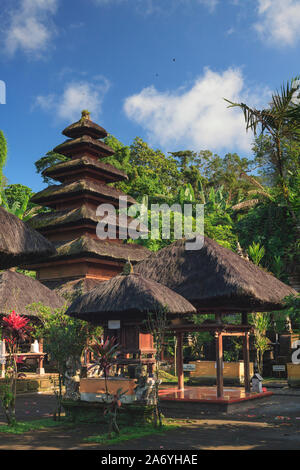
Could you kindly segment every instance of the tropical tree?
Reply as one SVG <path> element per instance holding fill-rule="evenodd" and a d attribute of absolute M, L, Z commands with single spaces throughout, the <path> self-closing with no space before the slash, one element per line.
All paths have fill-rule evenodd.
<path fill-rule="evenodd" d="M 16 403 L 17 381 L 19 376 L 17 368 L 17 364 L 23 362 L 23 358 L 17 355 L 19 345 L 27 339 L 30 331 L 29 320 L 22 316 L 18 315 L 12 310 L 11 314 L 3 318 L 3 324 L 2 339 L 5 343 L 6 349 L 8 356 L 6 363 L 5 376 L 4 382 L 1 386 L 0 391 L 0 400 L 9 426 L 14 426 L 16 423 Z"/>
<path fill-rule="evenodd" d="M 259 134 L 267 134 L 270 140 L 271 145 L 272 161 L 276 169 L 277 184 L 281 187 L 283 195 L 295 219 L 295 215 L 290 206 L 290 194 L 286 179 L 284 154 L 283 149 L 283 141 L 300 142 L 300 106 L 294 102 L 295 92 L 299 85 L 294 85 L 298 83 L 299 77 L 296 78 L 282 85 L 281 90 L 273 93 L 271 101 L 268 108 L 260 110 L 251 107 L 244 103 L 235 103 L 225 99 L 229 104 L 229 108 L 234 107 L 238 107 L 243 111 L 246 125 L 246 130 L 252 130 L 256 137 L 259 130 Z"/>
<path fill-rule="evenodd" d="M 79 385 L 79 380 L 81 365 L 81 357 L 85 349 L 93 338 L 99 334 L 99 331 L 93 326 L 86 322 L 71 318 L 65 314 L 66 307 L 54 311 L 40 303 L 36 303 L 27 307 L 29 312 L 33 312 L 40 319 L 39 324 L 34 325 L 34 337 L 38 339 L 43 338 L 46 349 L 52 360 L 56 362 L 59 377 L 58 386 L 58 390 L 56 394 L 57 402 L 57 408 L 55 414 L 60 420 L 62 407 L 63 387 L 66 371 L 69 376 L 75 377 L 73 378 Z M 66 395 L 70 398 L 69 390 L 66 390 Z M 73 371 L 69 369 L 73 367 Z"/>
<path fill-rule="evenodd" d="M 4 177 L 3 172 L 3 168 L 5 165 L 7 158 L 7 143 L 4 134 L 2 130 L 0 130 L 0 188 L 3 187 Z"/>
<path fill-rule="evenodd" d="M 35 165 L 37 173 L 41 174 L 44 170 L 56 164 L 64 162 L 70 160 L 70 158 L 52 151 L 48 151 L 46 155 L 35 162 Z M 52 179 L 46 176 L 43 176 L 43 181 L 47 184 L 51 183 Z"/>

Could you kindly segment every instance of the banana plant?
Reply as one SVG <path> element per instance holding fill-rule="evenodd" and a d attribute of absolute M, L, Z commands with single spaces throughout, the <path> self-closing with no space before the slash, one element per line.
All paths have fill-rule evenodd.
<path fill-rule="evenodd" d="M 265 255 L 265 248 L 258 243 L 253 242 L 248 248 L 248 253 L 250 257 L 254 264 L 259 265 L 262 259 Z"/>
<path fill-rule="evenodd" d="M 24 221 L 27 221 L 33 217 L 41 208 L 40 206 L 35 206 L 31 208 L 28 208 L 29 203 L 30 199 L 30 196 L 24 196 L 24 199 L 22 203 L 18 201 L 12 202 L 14 203 L 10 206 L 3 190 L 0 190 L 0 206 L 5 207 L 6 211 L 14 215 L 20 219 Z"/>

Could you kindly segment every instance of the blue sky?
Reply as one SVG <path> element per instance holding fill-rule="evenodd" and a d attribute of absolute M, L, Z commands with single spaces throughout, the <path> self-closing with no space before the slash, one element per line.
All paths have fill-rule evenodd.
<path fill-rule="evenodd" d="M 98 122 L 125 144 L 130 144 L 136 136 L 140 136 L 156 148 L 162 148 L 165 152 L 188 148 L 193 150 L 209 149 L 223 155 L 229 151 L 238 153 L 242 156 L 251 155 L 251 136 L 245 133 L 242 115 L 236 110 L 227 110 L 222 97 L 246 102 L 259 107 L 267 103 L 272 90 L 299 73 L 300 0 L 9 0 L 0 0 L 0 79 L 7 84 L 6 105 L 0 105 L 0 127 L 8 139 L 9 157 L 5 171 L 10 183 L 20 183 L 30 186 L 36 191 L 43 187 L 41 177 L 35 173 L 34 161 L 65 139 L 60 132 L 65 126 L 79 119 L 81 109 L 88 108 L 94 121 Z"/>

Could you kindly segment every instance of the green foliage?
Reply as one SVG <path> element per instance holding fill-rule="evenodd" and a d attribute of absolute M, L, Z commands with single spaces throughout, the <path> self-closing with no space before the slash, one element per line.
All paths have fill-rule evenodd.
<path fill-rule="evenodd" d="M 43 337 L 45 344 L 45 348 L 53 360 L 57 361 L 57 366 L 60 373 L 64 374 L 68 358 L 73 356 L 77 357 L 81 357 L 84 349 L 87 345 L 90 338 L 97 334 L 97 329 L 90 324 L 86 322 L 69 317 L 65 313 L 67 306 L 61 309 L 57 309 L 54 311 L 40 303 L 35 303 L 27 307 L 27 311 L 34 313 L 38 316 L 40 323 L 34 327 L 34 337 L 38 339 Z"/>
<path fill-rule="evenodd" d="M 136 426 L 126 427 L 122 428 L 120 434 L 114 437 L 112 437 L 110 433 L 92 436 L 88 437 L 84 439 L 85 442 L 96 443 L 103 445 L 109 445 L 116 444 L 130 440 L 136 439 L 147 436 L 155 434 L 161 435 L 170 430 L 173 430 L 180 426 L 169 423 L 171 424 L 164 424 L 161 428 L 156 428 L 150 425 L 142 426 Z"/>
<path fill-rule="evenodd" d="M 256 313 L 252 315 L 252 323 L 254 327 L 255 331 L 255 344 L 257 356 L 257 360 L 258 370 L 261 375 L 263 372 L 263 359 L 264 353 L 268 350 L 270 346 L 270 342 L 266 335 L 267 331 L 270 326 L 270 313 Z"/>
<path fill-rule="evenodd" d="M 56 363 L 59 376 L 59 386 L 56 394 L 57 400 L 57 410 L 58 418 L 60 419 L 62 404 L 62 388 L 64 380 L 64 376 L 67 369 L 67 363 L 70 358 L 77 360 L 80 359 L 90 340 L 99 334 L 99 329 L 86 322 L 68 317 L 65 313 L 67 306 L 61 309 L 57 309 L 53 311 L 49 308 L 40 303 L 35 303 L 27 307 L 28 311 L 34 313 L 41 321 L 37 324 L 33 325 L 34 332 L 32 336 L 38 339 L 43 338 L 46 350 L 50 356 Z"/>
<path fill-rule="evenodd" d="M 4 178 L 3 173 L 3 169 L 6 163 L 7 159 L 7 143 L 4 134 L 2 130 L 0 130 L 0 187 L 4 186 L 3 185 L 3 180 Z"/>
<path fill-rule="evenodd" d="M 296 250 L 294 247 L 297 237 L 297 228 L 294 223 L 292 217 L 287 217 L 287 209 L 272 202 L 267 202 L 249 210 L 246 214 L 238 218 L 235 224 L 235 231 L 242 247 L 246 249 L 254 243 L 265 247 L 265 254 L 261 264 L 275 274 L 278 272 L 278 266 L 274 264 L 275 256 L 279 257 L 283 263 L 281 278 L 287 281 L 287 272 L 291 262 L 287 257 L 288 252 L 291 252 L 291 259 L 295 256 Z"/>
<path fill-rule="evenodd" d="M 297 296 L 290 296 L 285 299 L 285 309 L 274 313 L 274 318 L 276 325 L 276 331 L 279 333 L 286 331 L 287 322 L 290 322 L 292 327 L 293 331 L 300 331 L 300 294 Z"/>
<path fill-rule="evenodd" d="M 64 162 L 70 160 L 69 158 L 63 155 L 56 153 L 52 151 L 49 151 L 46 155 L 35 162 L 36 169 L 37 173 L 41 173 L 46 169 L 56 164 Z M 52 181 L 50 177 L 43 176 L 43 182 L 47 184 L 51 184 Z"/>
<path fill-rule="evenodd" d="M 41 207 L 31 203 L 30 200 L 33 194 L 32 190 L 28 187 L 20 184 L 13 184 L 7 186 L 4 190 L 0 190 L 0 205 L 4 207 L 9 213 L 13 214 L 22 220 L 26 221 L 35 215 L 43 210 Z"/>
<path fill-rule="evenodd" d="M 253 242 L 253 244 L 248 247 L 248 252 L 250 257 L 254 264 L 259 265 L 261 261 L 265 254 L 265 248 L 257 243 Z"/>
<path fill-rule="evenodd" d="M 265 135 L 267 139 L 258 143 L 258 150 L 260 151 L 260 143 L 264 146 L 263 152 L 257 155 L 258 159 L 272 166 L 272 176 L 284 199 L 291 215 L 295 219 L 295 214 L 291 206 L 288 171 L 290 168 L 291 158 L 286 159 L 286 154 L 283 147 L 287 144 L 292 146 L 300 144 L 300 106 L 296 106 L 293 101 L 295 90 L 293 83 L 300 78 L 296 77 L 281 86 L 281 90 L 273 93 L 271 101 L 268 108 L 262 110 L 258 110 L 243 103 L 234 103 L 227 100 L 229 107 L 239 107 L 242 111 L 244 115 L 247 130 L 252 130 L 256 137 L 258 129 L 260 135 Z M 295 162 L 299 169 L 299 160 Z M 297 160 L 297 149 L 294 153 Z M 289 155 L 293 151 L 290 148 Z"/>
<path fill-rule="evenodd" d="M 48 418 L 44 419 L 36 420 L 32 421 L 20 422 L 15 423 L 13 426 L 0 425 L 0 433 L 20 435 L 28 432 L 42 430 L 50 428 L 61 427 L 74 427 L 73 423 L 68 422 L 65 418 L 58 422 Z"/>

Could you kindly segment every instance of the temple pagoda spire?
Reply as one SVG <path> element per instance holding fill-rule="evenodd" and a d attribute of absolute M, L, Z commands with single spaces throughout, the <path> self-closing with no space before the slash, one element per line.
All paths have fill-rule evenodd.
<path fill-rule="evenodd" d="M 130 244 L 124 244 L 119 238 L 103 240 L 97 238 L 96 227 L 101 220 L 96 214 L 97 207 L 104 203 L 118 207 L 120 198 L 125 193 L 107 184 L 127 180 L 127 175 L 110 164 L 106 163 L 103 159 L 114 154 L 113 150 L 102 141 L 108 134 L 105 129 L 91 121 L 89 112 L 84 110 L 80 120 L 64 129 L 63 134 L 70 138 L 55 148 L 54 152 L 62 154 L 69 158 L 66 162 L 56 164 L 44 170 L 43 175 L 61 183 L 52 185 L 33 196 L 32 202 L 53 210 L 39 214 L 30 220 L 30 225 L 41 233 L 55 244 L 57 253 L 46 260 L 37 261 L 30 265 L 30 269 L 36 270 L 38 279 L 51 288 L 57 288 L 64 292 L 85 291 L 102 281 L 107 280 L 121 272 L 128 258 L 134 263 L 143 259 L 149 254 L 148 250 L 138 245 Z M 116 231 L 117 235 L 124 224 L 124 220 L 117 218 Z M 127 196 L 128 205 L 136 203 L 132 197 Z"/>

